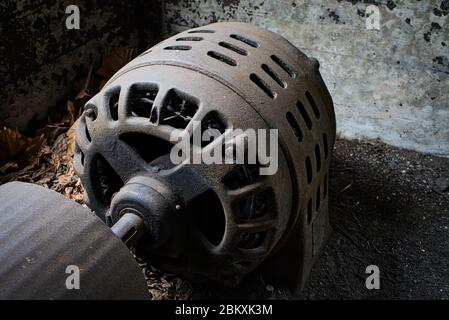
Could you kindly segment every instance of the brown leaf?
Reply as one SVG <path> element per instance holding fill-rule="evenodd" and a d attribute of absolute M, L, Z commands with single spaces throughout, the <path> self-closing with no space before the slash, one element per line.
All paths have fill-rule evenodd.
<path fill-rule="evenodd" d="M 17 170 L 19 167 L 17 163 L 18 162 L 13 161 L 9 161 L 0 167 L 0 173 L 3 174 L 7 172 L 8 171 L 13 170 Z"/>
<path fill-rule="evenodd" d="M 43 135 L 33 138 L 29 138 L 24 136 L 16 129 L 12 129 L 5 127 L 0 131 L 0 161 L 17 161 L 19 165 L 22 165 L 30 162 L 35 156 L 42 144 L 44 140 L 44 136 Z"/>
<path fill-rule="evenodd" d="M 66 175 L 62 175 L 58 177 L 58 182 L 61 186 L 65 186 L 71 183 L 71 176 Z"/>
<path fill-rule="evenodd" d="M 70 158 L 74 155 L 75 145 L 75 134 L 76 128 L 79 122 L 79 117 L 72 125 L 66 133 L 67 141 L 67 148 L 66 155 L 69 159 Z"/>
<path fill-rule="evenodd" d="M 96 74 L 104 78 L 108 79 L 114 74 L 122 67 L 134 58 L 136 52 L 135 49 L 122 47 L 113 47 L 109 54 L 104 55 L 102 65 L 97 71 Z"/>
<path fill-rule="evenodd" d="M 73 123 L 77 117 L 77 114 L 75 106 L 73 102 L 73 101 L 68 100 L 67 103 L 67 110 L 70 116 L 70 124 L 74 124 Z"/>
<path fill-rule="evenodd" d="M 77 95 L 74 100 L 75 104 L 85 104 L 82 102 L 87 102 L 93 95 L 87 89 L 85 90 L 81 90 Z"/>

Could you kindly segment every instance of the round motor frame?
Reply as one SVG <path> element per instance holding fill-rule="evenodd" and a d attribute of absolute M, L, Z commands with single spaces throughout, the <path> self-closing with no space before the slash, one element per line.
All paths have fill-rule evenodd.
<path fill-rule="evenodd" d="M 164 269 L 181 273 L 191 278 L 206 278 L 230 284 L 236 283 L 294 237 L 299 247 L 301 272 L 306 274 L 329 228 L 327 207 L 328 197 L 328 172 L 331 152 L 335 138 L 335 118 L 332 100 L 320 75 L 318 61 L 308 57 L 279 35 L 245 23 L 218 23 L 182 32 L 149 49 L 117 72 L 94 98 L 86 104 L 76 132 L 75 169 L 83 182 L 86 202 L 110 226 L 128 211 L 142 216 L 148 231 L 137 247 L 150 256 L 152 262 Z M 206 154 L 226 140 L 226 129 L 254 129 L 277 130 L 279 146 L 277 172 L 272 175 L 260 175 L 261 162 L 239 164 L 171 163 L 170 153 L 176 143 L 173 139 L 174 132 L 187 138 L 211 128 L 219 131 L 222 135 L 211 141 L 192 146 L 190 156 Z M 247 140 L 234 138 L 234 144 Z"/>

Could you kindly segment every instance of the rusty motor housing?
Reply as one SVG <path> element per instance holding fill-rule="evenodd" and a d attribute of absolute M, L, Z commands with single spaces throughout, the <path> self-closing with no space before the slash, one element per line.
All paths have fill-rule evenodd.
<path fill-rule="evenodd" d="M 328 174 L 330 158 L 335 138 L 335 118 L 332 99 L 320 75 L 318 60 L 308 57 L 279 35 L 248 24 L 231 22 L 219 23 L 184 31 L 152 47 L 118 71 L 94 98 L 86 104 L 76 134 L 75 170 L 82 180 L 87 204 L 111 227 L 126 213 L 133 212 L 144 220 L 147 231 L 136 247 L 151 258 L 151 262 L 163 269 L 180 273 L 191 279 L 210 279 L 231 285 L 236 284 L 248 273 L 261 265 L 269 271 L 267 277 L 281 270 L 279 278 L 285 278 L 287 273 L 293 273 L 295 287 L 301 287 L 329 230 L 328 207 Z M 224 133 L 227 128 L 254 129 L 278 129 L 279 144 L 278 171 L 273 175 L 260 176 L 257 164 L 171 164 L 169 154 L 174 142 L 170 140 L 171 131 L 178 129 L 189 135 L 193 132 L 193 120 L 201 121 L 201 129 L 214 128 Z M 207 152 L 219 139 L 197 147 L 197 152 Z"/>

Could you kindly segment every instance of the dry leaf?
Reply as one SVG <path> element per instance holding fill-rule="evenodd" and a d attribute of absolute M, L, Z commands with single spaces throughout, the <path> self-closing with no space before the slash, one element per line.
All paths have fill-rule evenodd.
<path fill-rule="evenodd" d="M 29 138 L 24 136 L 16 129 L 12 129 L 5 127 L 0 131 L 0 161 L 4 161 L 6 162 L 13 161 L 17 161 L 17 163 L 22 165 L 30 162 L 36 154 L 41 146 L 44 140 L 43 135 L 33 138 Z"/>
<path fill-rule="evenodd" d="M 75 106 L 73 102 L 74 101 L 68 100 L 67 103 L 67 109 L 69 113 L 70 117 L 70 124 L 74 124 L 73 123 L 77 117 L 77 114 Z"/>
<path fill-rule="evenodd" d="M 17 163 L 18 162 L 12 161 L 6 163 L 0 167 L 0 173 L 3 174 L 7 172 L 8 171 L 19 169 L 17 168 L 19 167 Z"/>
<path fill-rule="evenodd" d="M 70 158 L 74 155 L 75 145 L 75 134 L 76 128 L 79 122 L 79 117 L 72 125 L 69 129 L 66 134 L 67 140 L 67 149 L 66 154 L 68 158 Z"/>
<path fill-rule="evenodd" d="M 122 67 L 134 58 L 136 53 L 135 49 L 122 47 L 116 47 L 112 48 L 111 52 L 103 57 L 102 66 L 98 69 L 96 73 L 103 78 L 108 79 L 114 74 Z"/>
<path fill-rule="evenodd" d="M 83 90 L 78 93 L 74 100 L 74 103 L 78 105 L 84 105 L 84 103 L 88 101 L 93 95 L 86 89 L 87 90 Z"/>

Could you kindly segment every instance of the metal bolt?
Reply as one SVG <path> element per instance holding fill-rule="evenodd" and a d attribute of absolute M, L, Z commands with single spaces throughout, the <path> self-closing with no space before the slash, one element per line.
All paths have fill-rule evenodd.
<path fill-rule="evenodd" d="M 88 117 L 90 119 L 94 120 L 96 117 L 95 111 L 91 108 L 90 108 L 86 110 L 85 113 L 86 117 Z"/>

